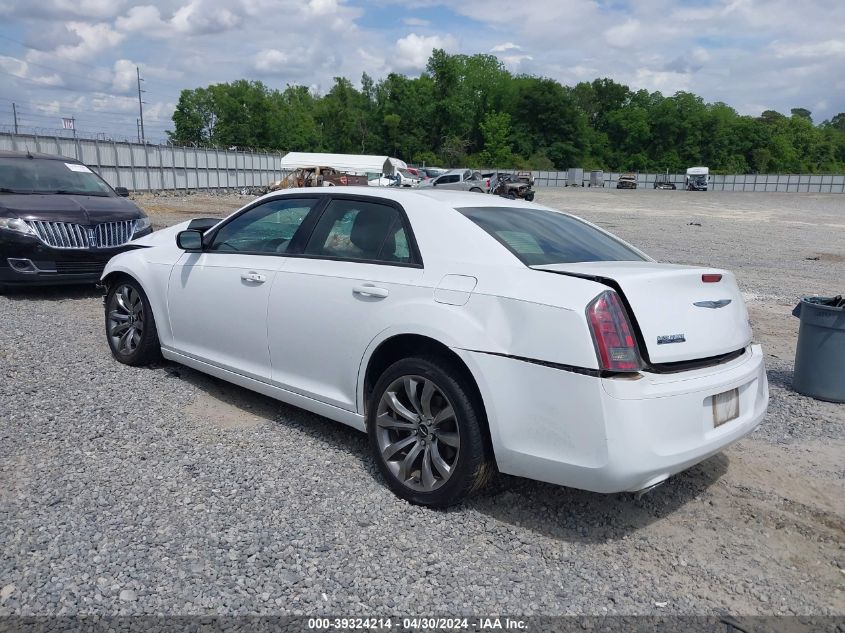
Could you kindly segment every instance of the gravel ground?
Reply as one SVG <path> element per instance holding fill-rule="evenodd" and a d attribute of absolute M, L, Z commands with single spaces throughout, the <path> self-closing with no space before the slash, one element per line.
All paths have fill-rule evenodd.
<path fill-rule="evenodd" d="M 756 433 L 645 496 L 595 494 L 502 476 L 483 494 L 448 512 L 409 507 L 386 490 L 371 462 L 364 436 L 346 427 L 169 363 L 149 369 L 128 368 L 112 360 L 102 333 L 101 297 L 89 289 L 58 289 L 17 293 L 0 299 L 0 614 L 302 614 L 385 615 L 477 613 L 548 614 L 845 614 L 845 407 L 801 397 L 790 389 L 797 320 L 788 315 L 800 294 L 830 294 L 845 291 L 845 197 L 832 195 L 540 190 L 537 201 L 574 211 L 638 245 L 658 259 L 734 269 L 747 296 L 757 338 L 767 354 L 772 399 L 768 417 Z M 248 197 L 139 197 L 158 227 L 193 216 L 222 214 L 248 201 Z"/>

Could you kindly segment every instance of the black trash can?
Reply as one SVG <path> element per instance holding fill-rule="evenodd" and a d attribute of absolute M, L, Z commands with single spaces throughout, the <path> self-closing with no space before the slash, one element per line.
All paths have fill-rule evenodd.
<path fill-rule="evenodd" d="M 845 299 L 841 296 L 831 298 L 823 297 L 803 297 L 792 313 L 800 319 L 800 323 L 793 378 L 793 388 L 800 393 L 821 400 L 839 403 L 845 402 Z"/>

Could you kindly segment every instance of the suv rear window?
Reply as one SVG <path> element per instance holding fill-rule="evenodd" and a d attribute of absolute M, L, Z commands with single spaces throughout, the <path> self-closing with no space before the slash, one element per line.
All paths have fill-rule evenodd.
<path fill-rule="evenodd" d="M 644 257 L 621 241 L 572 216 L 549 210 L 526 208 L 486 207 L 468 207 L 456 209 L 493 237 L 527 266 L 598 261 L 645 261 Z"/>

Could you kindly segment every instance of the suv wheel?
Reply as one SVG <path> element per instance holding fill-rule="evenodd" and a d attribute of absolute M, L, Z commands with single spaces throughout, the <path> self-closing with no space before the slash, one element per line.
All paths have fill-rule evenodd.
<path fill-rule="evenodd" d="M 477 404 L 466 378 L 445 360 L 437 357 L 413 357 L 398 361 L 388 368 L 379 379 L 369 399 L 367 413 L 367 427 L 370 445 L 379 469 L 394 493 L 414 504 L 442 507 L 458 503 L 471 493 L 484 487 L 495 470 L 488 456 L 482 432 L 483 412 Z"/>

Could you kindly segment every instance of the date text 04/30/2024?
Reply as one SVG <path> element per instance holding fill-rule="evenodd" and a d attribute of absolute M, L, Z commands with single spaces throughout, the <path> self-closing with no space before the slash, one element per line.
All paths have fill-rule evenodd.
<path fill-rule="evenodd" d="M 526 630 L 526 624 L 523 620 L 507 617 L 489 617 L 471 618 L 457 617 L 453 618 L 443 617 L 404 617 L 400 618 L 382 617 L 360 618 L 308 618 L 308 629 L 315 630 L 388 630 L 394 629 L 415 631 L 426 630 L 430 631 L 449 630 L 496 630 Z"/>

